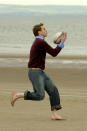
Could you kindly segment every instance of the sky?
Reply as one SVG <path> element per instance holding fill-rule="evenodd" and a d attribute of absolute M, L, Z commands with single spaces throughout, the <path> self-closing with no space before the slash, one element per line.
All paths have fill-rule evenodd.
<path fill-rule="evenodd" d="M 0 4 L 10 4 L 23 5 L 80 5 L 85 6 L 86 5 L 87 7 L 87 0 L 0 0 Z"/>

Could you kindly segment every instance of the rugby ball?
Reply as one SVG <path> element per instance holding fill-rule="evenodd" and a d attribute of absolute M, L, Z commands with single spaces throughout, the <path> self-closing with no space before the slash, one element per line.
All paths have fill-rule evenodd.
<path fill-rule="evenodd" d="M 62 32 L 58 32 L 54 35 L 53 39 L 53 43 L 58 44 L 59 44 L 61 40 L 60 39 L 61 35 L 65 34 Z"/>

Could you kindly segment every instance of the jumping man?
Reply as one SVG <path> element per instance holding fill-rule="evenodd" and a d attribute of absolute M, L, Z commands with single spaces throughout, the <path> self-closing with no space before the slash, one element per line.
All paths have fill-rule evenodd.
<path fill-rule="evenodd" d="M 64 43 L 67 37 L 67 35 L 65 32 L 63 36 L 61 36 L 61 42 L 55 47 L 57 48 L 53 48 L 50 46 L 48 44 L 45 40 L 45 37 L 47 37 L 47 31 L 44 25 L 44 24 L 40 23 L 42 24 L 40 24 L 33 26 L 33 33 L 35 37 L 35 39 L 31 47 L 29 60 L 28 65 L 29 70 L 28 74 L 29 78 L 32 83 L 33 88 L 33 92 L 31 92 L 27 90 L 23 93 L 13 93 L 11 100 L 11 105 L 14 106 L 15 101 L 19 99 L 19 98 L 23 98 L 25 100 L 32 100 L 36 101 L 43 100 L 45 96 L 45 90 L 48 94 L 50 99 L 50 103 L 52 114 L 51 120 L 62 120 L 64 119 L 58 114 L 57 115 L 57 110 L 59 110 L 61 109 L 60 98 L 58 90 L 55 85 L 50 78 L 44 71 L 45 67 L 46 53 L 47 53 L 53 56 L 54 57 L 56 57 L 62 49 L 64 47 Z"/>

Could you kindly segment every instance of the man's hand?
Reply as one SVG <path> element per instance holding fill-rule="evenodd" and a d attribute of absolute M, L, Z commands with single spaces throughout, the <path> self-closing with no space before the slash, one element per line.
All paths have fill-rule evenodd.
<path fill-rule="evenodd" d="M 64 35 L 61 36 L 61 42 L 64 43 L 67 38 L 67 33 L 65 31 Z"/>

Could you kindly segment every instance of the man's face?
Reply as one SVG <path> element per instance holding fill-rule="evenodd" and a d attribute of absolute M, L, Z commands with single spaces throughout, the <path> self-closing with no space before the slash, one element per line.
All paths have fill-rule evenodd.
<path fill-rule="evenodd" d="M 47 35 L 47 31 L 45 27 L 43 26 L 41 26 L 41 31 L 38 31 L 39 36 L 41 36 L 46 37 Z"/>

